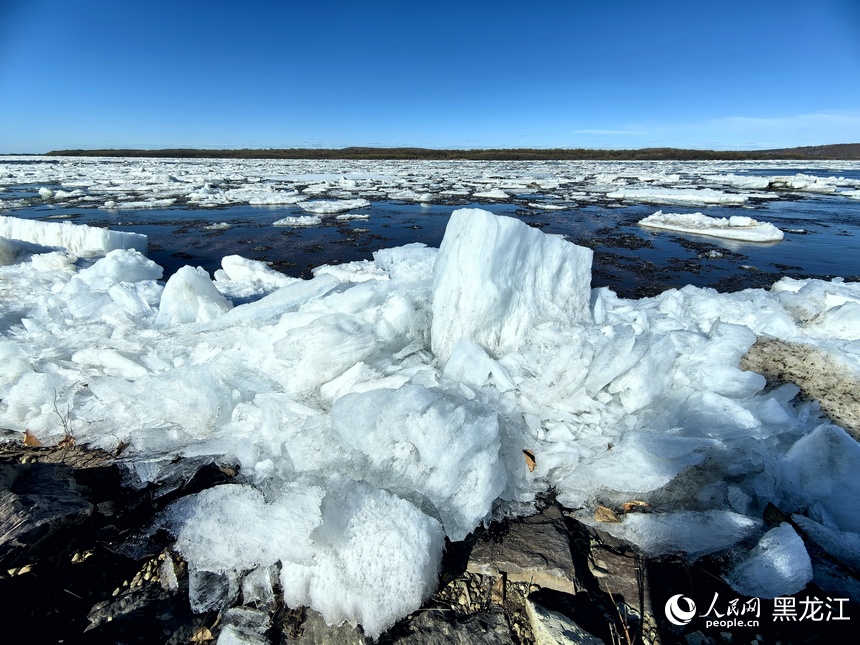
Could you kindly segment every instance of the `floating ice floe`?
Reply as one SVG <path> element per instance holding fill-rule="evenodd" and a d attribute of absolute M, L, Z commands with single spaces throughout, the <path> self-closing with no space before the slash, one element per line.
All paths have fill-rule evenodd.
<path fill-rule="evenodd" d="M 731 173 L 723 174 L 709 176 L 708 180 L 718 184 L 725 185 L 744 190 L 766 190 L 770 185 L 771 178 L 765 176 L 749 175 L 742 175 Z"/>
<path fill-rule="evenodd" d="M 321 217 L 314 215 L 309 215 L 307 216 L 289 216 L 273 222 L 273 226 L 297 226 L 301 227 L 306 226 L 315 226 L 322 223 Z"/>
<path fill-rule="evenodd" d="M 349 200 L 319 200 L 300 202 L 299 207 L 308 212 L 316 214 L 330 214 L 341 213 L 346 211 L 370 206 L 370 202 L 365 199 L 353 199 Z"/>
<path fill-rule="evenodd" d="M 706 216 L 701 213 L 683 214 L 657 212 L 639 221 L 640 225 L 645 227 L 673 231 L 751 242 L 775 242 L 784 239 L 784 233 L 771 223 L 760 222 L 747 216 L 732 216 L 728 218 L 717 218 Z"/>
<path fill-rule="evenodd" d="M 177 200 L 174 198 L 168 198 L 158 199 L 155 198 L 146 200 L 122 201 L 117 202 L 112 200 L 104 203 L 104 208 L 108 209 L 125 210 L 156 209 L 159 208 L 165 208 L 173 205 Z"/>
<path fill-rule="evenodd" d="M 606 196 L 611 199 L 618 199 L 632 202 L 662 204 L 703 205 L 719 204 L 724 205 L 737 205 L 745 203 L 748 199 L 746 195 L 727 193 L 710 188 L 696 189 L 662 188 L 627 188 L 608 192 Z"/>
<path fill-rule="evenodd" d="M 569 209 L 574 207 L 574 205 L 568 204 L 556 204 L 548 202 L 529 202 L 528 205 L 529 207 L 538 209 L 551 211 L 556 210 L 562 210 Z"/>
<path fill-rule="evenodd" d="M 831 194 L 836 192 L 835 178 L 825 179 L 815 176 L 804 174 L 798 174 L 791 176 L 782 176 L 769 178 L 769 188 L 778 190 L 783 189 L 827 194 Z"/>
<path fill-rule="evenodd" d="M 493 188 L 491 189 L 482 191 L 478 191 L 473 194 L 473 197 L 481 199 L 502 200 L 506 200 L 511 196 L 506 192 L 499 188 Z"/>
<path fill-rule="evenodd" d="M 740 369 L 741 359 L 761 335 L 839 356 L 849 377 L 860 375 L 860 355 L 850 322 L 860 317 L 860 285 L 841 281 L 785 280 L 771 289 L 724 294 L 688 286 L 643 300 L 623 300 L 606 288 L 591 289 L 591 251 L 484 210 L 455 210 L 439 250 L 417 244 L 377 251 L 373 260 L 318 269 L 311 280 L 279 279 L 267 266 L 236 256 L 225 258 L 214 282 L 201 268 L 183 267 L 162 286 L 159 268 L 134 250 L 115 250 L 84 270 L 66 253 L 23 253 L 6 244 L 8 265 L 0 268 L 0 426 L 53 444 L 66 436 L 58 409 L 80 443 L 113 450 L 122 442 L 130 479 L 138 485 L 183 480 L 203 460 L 239 467 L 233 482 L 185 498 L 167 509 L 159 522 L 176 536 L 176 547 L 188 562 L 190 603 L 196 611 L 223 610 L 242 589 L 277 579 L 289 606 L 310 605 L 330 623 L 357 623 L 373 638 L 420 605 L 435 589 L 445 539 L 460 540 L 484 521 L 534 512 L 537 497 L 551 491 L 587 523 L 650 555 L 679 554 L 692 560 L 712 552 L 732 563 L 725 577 L 740 591 L 763 596 L 784 594 L 805 584 L 816 565 L 790 527 L 767 532 L 760 519 L 768 503 L 808 524 L 810 535 L 836 557 L 848 557 L 860 534 L 860 445 L 789 384 L 766 390 L 764 376 Z M 598 503 L 618 507 L 631 500 L 644 501 L 659 513 L 624 513 L 617 524 L 593 520 Z M 535 455 L 532 469 L 523 458 L 524 449 Z"/>

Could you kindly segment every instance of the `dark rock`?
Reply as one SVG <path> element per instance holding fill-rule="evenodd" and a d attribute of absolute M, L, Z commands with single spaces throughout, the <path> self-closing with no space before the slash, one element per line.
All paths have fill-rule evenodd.
<path fill-rule="evenodd" d="M 620 554 L 604 548 L 594 547 L 591 552 L 589 567 L 600 589 L 611 596 L 616 601 L 622 601 L 640 616 L 645 613 L 652 614 L 653 610 L 650 596 L 645 563 L 640 557 L 634 554 Z"/>
<path fill-rule="evenodd" d="M 565 520 L 557 506 L 552 504 L 543 513 L 509 523 L 507 533 L 494 540 L 479 540 L 475 543 L 468 561 L 467 572 L 495 577 L 505 574 L 509 582 L 522 582 L 573 594 L 582 588 L 571 553 L 570 537 Z"/>
<path fill-rule="evenodd" d="M 12 465 L 0 463 L 0 562 L 11 551 L 18 549 L 31 549 L 63 528 L 79 524 L 86 520 L 93 512 L 93 505 L 87 501 L 74 477 L 74 472 L 70 467 L 57 464 L 32 463 Z"/>
<path fill-rule="evenodd" d="M 403 623 L 380 639 L 380 643 L 406 643 L 418 645 L 475 645 L 480 644 L 495 645 L 512 645 L 516 642 L 512 636 L 503 609 L 495 607 L 465 618 L 458 619 L 450 612 L 428 610 L 420 612 L 414 619 Z"/>
<path fill-rule="evenodd" d="M 536 645 L 604 645 L 604 641 L 583 629 L 567 616 L 547 609 L 529 598 L 526 603 L 527 614 L 529 618 Z"/>
<path fill-rule="evenodd" d="M 321 614 L 311 609 L 307 609 L 301 612 L 303 620 L 293 633 L 286 635 L 285 642 L 306 645 L 365 645 L 366 640 L 362 630 L 346 623 L 338 626 L 329 626 Z"/>

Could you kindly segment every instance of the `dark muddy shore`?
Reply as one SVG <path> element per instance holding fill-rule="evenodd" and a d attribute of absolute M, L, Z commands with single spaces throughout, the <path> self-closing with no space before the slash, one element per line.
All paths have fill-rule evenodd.
<path fill-rule="evenodd" d="M 8 626 L 17 625 L 32 643 L 214 643 L 222 634 L 226 643 L 238 635 L 253 643 L 369 643 L 359 628 L 330 626 L 313 610 L 285 606 L 275 583 L 269 601 L 246 598 L 240 593 L 225 599 L 221 610 L 195 614 L 189 608 L 187 571 L 167 532 L 149 530 L 153 520 L 170 502 L 210 487 L 230 484 L 243 476 L 234 467 L 212 461 L 199 463 L 194 477 L 174 485 L 151 485 L 143 490 L 125 486 L 120 456 L 74 447 L 29 447 L 15 441 L 0 444 L 0 615 Z M 847 620 L 780 622 L 773 619 L 772 601 L 760 599 L 758 627 L 709 628 L 701 617 L 682 627 L 670 623 L 663 609 L 670 596 L 683 594 L 705 604 L 715 598 L 715 618 L 739 595 L 720 579 L 720 558 L 704 558 L 692 564 L 678 558 L 647 559 L 598 530 L 587 529 L 550 497 L 539 514 L 480 527 L 463 542 L 447 544 L 437 591 L 419 610 L 400 620 L 376 641 L 380 643 L 546 643 L 550 642 L 671 644 L 708 643 L 842 643 L 853 633 L 852 621 L 860 619 L 857 575 L 809 543 L 811 557 L 830 574 L 828 590 L 812 584 L 794 596 L 798 606 L 812 598 L 851 597 L 838 607 Z M 770 507 L 763 518 L 769 525 L 792 519 Z M 742 598 L 740 607 L 752 607 L 750 599 Z"/>

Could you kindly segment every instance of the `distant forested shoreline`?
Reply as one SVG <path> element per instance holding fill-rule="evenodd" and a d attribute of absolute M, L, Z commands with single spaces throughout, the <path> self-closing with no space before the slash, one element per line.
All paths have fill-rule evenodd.
<path fill-rule="evenodd" d="M 723 151 L 668 148 L 619 149 L 520 148 L 474 149 L 435 149 L 411 147 L 386 148 L 366 147 L 349 147 L 337 149 L 298 148 L 276 149 L 199 149 L 185 148 L 148 150 L 140 149 L 93 149 L 57 150 L 45 153 L 45 156 L 171 158 L 232 159 L 332 159 L 355 160 L 495 160 L 503 161 L 530 160 L 603 160 L 608 161 L 641 160 L 785 160 L 832 159 L 860 160 L 860 143 L 749 151 Z"/>

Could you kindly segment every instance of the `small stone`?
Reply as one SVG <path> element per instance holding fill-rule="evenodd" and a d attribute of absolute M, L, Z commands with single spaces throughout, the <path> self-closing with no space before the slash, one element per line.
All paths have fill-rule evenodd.
<path fill-rule="evenodd" d="M 595 561 L 588 560 L 588 566 L 590 571 L 596 578 L 600 578 L 609 576 L 608 565 L 602 560 L 593 560 Z"/>
<path fill-rule="evenodd" d="M 505 595 L 505 576 L 500 576 L 494 580 L 491 590 L 491 603 L 498 605 L 502 605 L 504 603 Z"/>
<path fill-rule="evenodd" d="M 119 587 L 118 587 L 113 591 L 112 596 L 114 597 L 118 596 L 121 592 L 121 588 Z"/>
<path fill-rule="evenodd" d="M 462 606 L 465 606 L 469 603 L 465 594 L 460 594 L 459 598 L 458 599 L 458 604 Z"/>
<path fill-rule="evenodd" d="M 567 616 L 547 609 L 527 598 L 526 603 L 526 612 L 529 620 L 536 645 L 603 645 L 604 641 L 583 629 Z"/>

